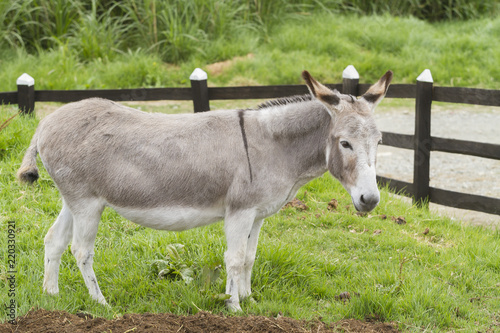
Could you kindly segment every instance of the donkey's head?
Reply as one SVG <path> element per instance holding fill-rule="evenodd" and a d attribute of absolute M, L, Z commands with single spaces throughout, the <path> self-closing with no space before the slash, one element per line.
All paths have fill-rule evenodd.
<path fill-rule="evenodd" d="M 304 71 L 302 75 L 312 95 L 324 104 L 326 110 L 332 117 L 332 126 L 330 130 L 327 143 L 326 160 L 328 169 L 342 184 L 351 196 L 354 206 L 358 211 L 367 212 L 375 208 L 380 201 L 380 194 L 377 186 L 375 169 L 377 148 L 382 138 L 381 132 L 377 129 L 373 115 L 374 108 L 384 97 L 394 74 L 390 70 L 359 99 L 353 96 L 342 94 L 337 91 L 333 91 L 315 80 L 308 72 Z"/>

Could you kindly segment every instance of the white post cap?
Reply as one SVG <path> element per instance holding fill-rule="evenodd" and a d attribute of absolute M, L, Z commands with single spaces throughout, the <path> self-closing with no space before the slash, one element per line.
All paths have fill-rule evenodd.
<path fill-rule="evenodd" d="M 24 73 L 16 80 L 16 84 L 19 85 L 33 86 L 35 84 L 35 80 L 31 76 L 26 73 Z"/>
<path fill-rule="evenodd" d="M 433 83 L 433 80 L 431 72 L 429 69 L 425 69 L 417 78 L 417 81 L 422 82 L 426 82 Z"/>
<path fill-rule="evenodd" d="M 359 74 L 353 65 L 348 65 L 344 70 L 342 75 L 343 79 L 359 79 Z"/>
<path fill-rule="evenodd" d="M 192 73 L 188 79 L 198 81 L 207 80 L 207 73 L 201 69 L 200 68 L 196 68 Z"/>

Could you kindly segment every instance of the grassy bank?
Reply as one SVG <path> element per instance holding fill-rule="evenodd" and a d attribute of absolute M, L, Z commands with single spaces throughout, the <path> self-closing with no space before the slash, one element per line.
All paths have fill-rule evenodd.
<path fill-rule="evenodd" d="M 196 66 L 205 69 L 209 75 L 209 85 L 300 84 L 300 70 L 308 69 L 325 82 L 341 82 L 341 71 L 349 64 L 353 64 L 361 74 L 361 82 L 373 82 L 387 69 L 394 70 L 396 83 L 413 83 L 418 75 L 426 68 L 431 69 L 436 85 L 477 87 L 500 89 L 500 40 L 500 18 L 455 22 L 429 23 L 418 19 L 388 16 L 366 16 L 326 14 L 315 14 L 307 16 L 302 16 L 274 25 L 262 39 L 261 34 L 250 29 L 240 33 L 236 37 L 216 40 L 201 44 L 189 52 L 189 57 L 174 64 L 164 62 L 160 54 L 142 48 L 120 51 L 112 48 L 106 49 L 113 54 L 86 60 L 80 59 L 81 51 L 68 43 L 30 55 L 24 48 L 0 50 L 0 91 L 16 90 L 15 79 L 25 71 L 36 79 L 36 89 L 89 89 L 176 86 L 189 86 L 189 76 Z M 248 54 L 254 55 L 227 63 L 221 71 L 214 71 L 208 64 Z"/>
<path fill-rule="evenodd" d="M 151 49 L 162 56 L 165 61 L 175 62 L 186 58 L 193 49 L 199 48 L 200 44 L 239 36 L 242 32 L 251 31 L 262 37 L 277 23 L 305 15 L 327 13 L 355 14 L 359 15 L 386 14 L 403 17 L 411 16 L 431 22 L 476 19 L 483 17 L 495 18 L 500 11 L 500 4 L 494 0 L 465 0 L 443 1 L 415 0 L 400 2 L 389 0 L 383 0 L 375 2 L 367 0 L 256 0 L 252 1 L 244 0 L 225 1 L 215 0 L 172 0 L 168 1 L 146 0 L 94 0 L 90 1 L 72 0 L 25 0 L 0 3 L 0 45 L 13 48 L 24 48 L 31 52 L 35 52 L 68 43 L 81 51 L 80 57 L 85 60 L 111 55 L 113 49 L 124 50 L 131 47 Z"/>
<path fill-rule="evenodd" d="M 247 301 L 242 304 L 245 313 L 275 316 L 279 314 L 296 318 L 322 317 L 324 321 L 335 321 L 344 318 L 373 319 L 396 322 L 407 331 L 445 332 L 450 330 L 487 331 L 499 324 L 500 298 L 500 232 L 485 229 L 468 227 L 409 205 L 383 189 L 380 206 L 368 216 L 358 216 L 354 212 L 348 195 L 335 180 L 326 175 L 301 189 L 297 197 L 309 207 L 303 211 L 292 207 L 286 208 L 267 220 L 262 229 L 253 278 L 254 302 Z M 18 315 L 24 314 L 32 307 L 65 310 L 74 313 L 83 311 L 110 318 L 129 312 L 171 312 L 179 314 L 191 314 L 201 310 L 226 313 L 224 304 L 217 296 L 224 292 L 225 268 L 221 267 L 225 245 L 222 223 L 179 233 L 155 231 L 127 222 L 111 210 L 105 211 L 98 233 L 94 266 L 101 288 L 111 307 L 102 307 L 90 299 L 75 261 L 68 250 L 63 254 L 60 276 L 60 296 L 52 297 L 42 294 L 43 266 L 43 238 L 56 217 L 61 206 L 59 194 L 45 170 L 41 167 L 41 177 L 35 186 L 22 186 L 15 181 L 14 176 L 38 122 L 34 119 L 16 118 L 0 135 L 0 142 L 7 142 L 0 150 L 0 305 L 10 301 L 7 292 L 7 249 L 8 221 L 15 221 L 16 261 L 16 297 Z M 158 278 L 159 269 L 171 267 L 176 273 Z M 2 120 L 16 111 L 10 107 L 1 107 Z M 333 199 L 338 200 L 338 207 L 331 211 L 327 204 Z M 171 244 L 183 244 L 183 249 L 175 253 Z M 346 292 L 350 293 L 350 300 L 340 296 Z M 4 320 L 5 314 L 0 311 L 0 320 Z"/>

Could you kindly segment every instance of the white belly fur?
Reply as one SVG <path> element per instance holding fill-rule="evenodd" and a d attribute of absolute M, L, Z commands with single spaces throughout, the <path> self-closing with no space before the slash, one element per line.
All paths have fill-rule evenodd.
<path fill-rule="evenodd" d="M 143 209 L 109 206 L 128 220 L 146 227 L 161 230 L 180 231 L 207 225 L 224 219 L 224 209 L 219 207 L 213 208 L 173 207 L 166 207 Z"/>

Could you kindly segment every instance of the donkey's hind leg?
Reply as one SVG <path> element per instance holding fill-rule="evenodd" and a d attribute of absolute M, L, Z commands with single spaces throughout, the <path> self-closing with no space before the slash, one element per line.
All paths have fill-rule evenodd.
<path fill-rule="evenodd" d="M 73 216 L 68 206 L 63 199 L 63 207 L 58 217 L 55 222 L 49 230 L 44 240 L 45 246 L 45 257 L 44 261 L 45 271 L 43 286 L 43 290 L 48 294 L 57 294 L 59 290 L 58 287 L 58 276 L 60 263 L 62 254 L 67 248 L 73 233 Z"/>
<path fill-rule="evenodd" d="M 100 290 L 93 268 L 94 245 L 99 223 L 104 206 L 100 201 L 96 200 L 79 204 L 77 209 L 72 209 L 74 218 L 73 229 L 73 237 L 71 250 L 75 258 L 91 297 L 103 305 L 107 305 L 105 299 Z"/>

